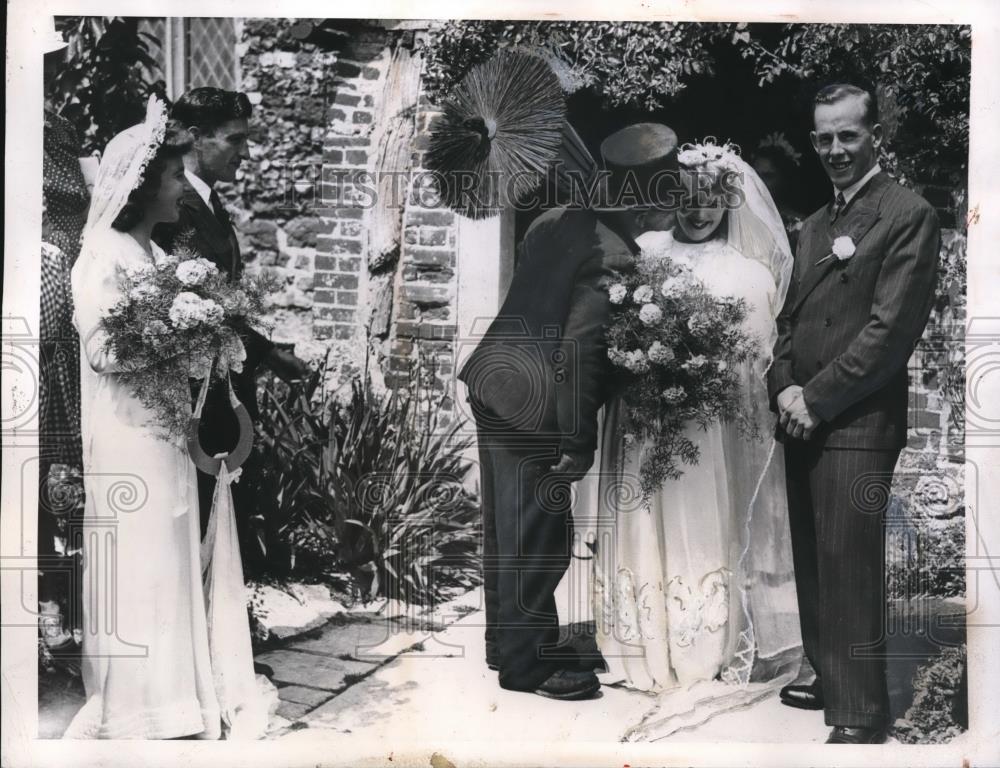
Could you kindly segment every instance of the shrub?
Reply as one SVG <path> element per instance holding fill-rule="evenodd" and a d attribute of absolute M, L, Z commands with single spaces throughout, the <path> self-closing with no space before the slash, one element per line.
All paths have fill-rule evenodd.
<path fill-rule="evenodd" d="M 967 729 L 967 688 L 966 647 L 945 649 L 936 659 L 918 669 L 914 677 L 913 686 L 915 693 L 912 705 L 901 719 L 897 720 L 893 728 L 893 735 L 903 743 L 918 744 L 946 743 Z"/>
<path fill-rule="evenodd" d="M 281 395 L 281 386 L 267 386 L 258 431 L 261 468 L 254 479 L 254 505 L 246 530 L 246 546 L 257 546 L 266 575 L 340 581 L 365 598 L 384 597 L 424 604 L 436 598 L 446 586 L 471 588 L 476 582 L 480 518 L 478 502 L 462 485 L 470 466 L 464 456 L 472 441 L 460 436 L 461 423 L 445 424 L 440 410 L 407 392 L 374 393 L 370 380 L 351 382 L 349 401 L 339 404 L 333 397 L 313 397 L 316 385 Z"/>
<path fill-rule="evenodd" d="M 49 87 L 58 112 L 72 122 L 83 139 L 83 152 L 88 154 L 95 150 L 103 151 L 108 141 L 119 132 L 143 120 L 149 93 L 155 93 L 166 101 L 166 85 L 151 50 L 161 45 L 155 36 L 139 30 L 140 17 L 57 17 L 57 26 L 69 43 L 65 60 L 58 65 L 55 81 Z"/>

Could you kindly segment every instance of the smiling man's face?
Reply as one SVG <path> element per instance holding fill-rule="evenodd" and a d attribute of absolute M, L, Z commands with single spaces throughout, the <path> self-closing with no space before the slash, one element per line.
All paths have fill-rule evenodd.
<path fill-rule="evenodd" d="M 865 114 L 865 103 L 862 96 L 849 95 L 831 104 L 820 104 L 815 107 L 814 116 L 815 129 L 810 135 L 813 145 L 830 180 L 839 189 L 845 189 L 861 179 L 876 163 L 877 151 L 882 139 L 882 129 L 880 124 L 870 125 Z"/>
<path fill-rule="evenodd" d="M 249 158 L 248 139 L 248 120 L 244 118 L 236 118 L 218 125 L 215 130 L 208 133 L 202 132 L 195 127 L 190 130 L 195 137 L 193 155 L 197 163 L 195 172 L 209 184 L 220 182 L 231 182 L 235 180 L 236 173 L 242 161 Z"/>

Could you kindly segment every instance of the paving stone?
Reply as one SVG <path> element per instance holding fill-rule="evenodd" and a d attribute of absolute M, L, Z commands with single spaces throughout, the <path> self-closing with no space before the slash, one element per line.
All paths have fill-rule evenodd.
<path fill-rule="evenodd" d="M 379 678 L 377 672 L 375 676 L 367 678 L 363 683 L 352 687 L 310 712 L 305 718 L 305 722 L 312 728 L 329 728 L 346 732 L 371 726 L 377 723 L 391 721 L 394 708 L 412 704 L 411 699 L 419 696 L 418 686 L 416 682 L 409 681 L 399 685 L 392 685 Z M 390 667 L 399 664 L 398 660 L 390 663 Z"/>
<path fill-rule="evenodd" d="M 319 636 L 290 642 L 287 647 L 292 650 L 309 651 L 343 659 L 351 659 L 372 666 L 382 663 L 387 660 L 386 656 L 375 648 L 385 642 L 397 631 L 390 621 L 365 619 L 342 621 L 334 619 L 325 626 Z"/>
<path fill-rule="evenodd" d="M 276 714 L 281 717 L 285 718 L 290 721 L 296 721 L 312 708 L 308 705 L 295 703 L 286 701 L 282 701 L 277 708 Z"/>
<path fill-rule="evenodd" d="M 270 665 L 274 671 L 274 681 L 323 689 L 336 692 L 351 683 L 351 677 L 367 674 L 373 665 L 352 660 L 285 649 L 262 653 L 256 657 L 257 661 Z"/>
<path fill-rule="evenodd" d="M 332 694 L 328 691 L 294 685 L 287 685 L 278 689 L 278 695 L 281 700 L 293 703 L 309 705 L 310 707 L 314 707 L 330 698 Z"/>

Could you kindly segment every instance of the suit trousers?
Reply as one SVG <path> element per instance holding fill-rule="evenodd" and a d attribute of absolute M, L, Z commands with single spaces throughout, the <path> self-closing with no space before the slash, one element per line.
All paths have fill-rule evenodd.
<path fill-rule="evenodd" d="M 521 434 L 490 432 L 480 429 L 479 440 L 483 519 L 483 561 L 487 644 L 497 650 L 500 687 L 515 690 L 533 690 L 561 666 L 555 648 L 559 634 L 559 622 L 554 593 L 570 563 L 573 534 L 570 484 L 547 471 L 559 458 L 559 442 Z"/>
<path fill-rule="evenodd" d="M 889 715 L 885 654 L 885 517 L 894 469 L 900 450 L 827 449 L 798 439 L 785 442 L 786 476 L 792 545 L 804 651 L 820 679 L 825 703 L 825 720 L 828 725 L 877 728 L 888 725 Z"/>

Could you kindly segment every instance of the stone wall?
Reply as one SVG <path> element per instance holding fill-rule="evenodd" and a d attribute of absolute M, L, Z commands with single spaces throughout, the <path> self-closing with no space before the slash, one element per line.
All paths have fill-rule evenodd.
<path fill-rule="evenodd" d="M 293 38 L 289 33 L 294 20 L 276 19 L 246 19 L 241 25 L 237 54 L 242 75 L 240 87 L 255 105 L 251 125 L 251 161 L 242 167 L 235 185 L 221 191 L 234 216 L 248 271 L 268 270 L 280 277 L 283 288 L 274 299 L 274 337 L 278 341 L 295 343 L 298 355 L 315 361 L 325 354 L 325 345 L 316 342 L 313 313 L 315 268 L 324 226 L 316 202 L 318 175 L 326 135 L 328 104 L 334 99 L 329 73 L 337 57 Z"/>

